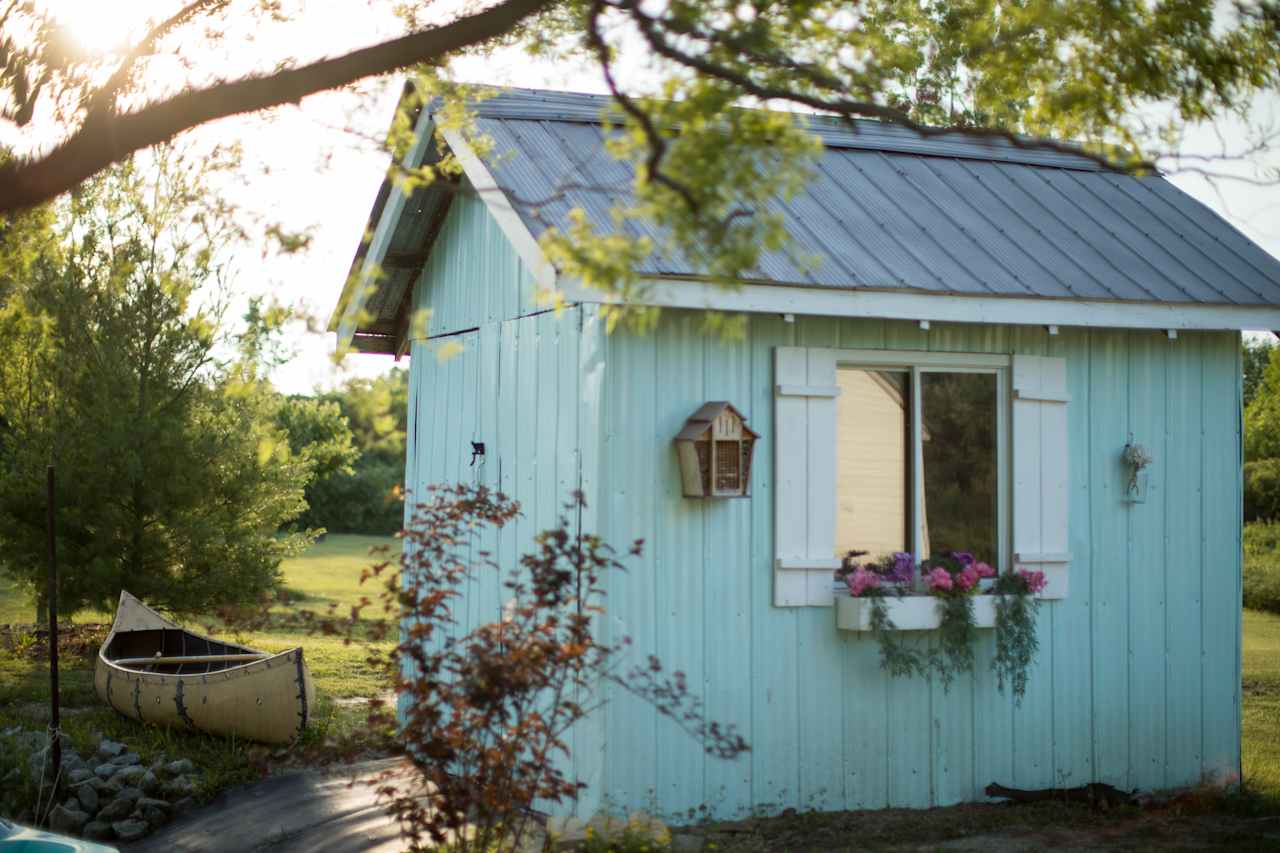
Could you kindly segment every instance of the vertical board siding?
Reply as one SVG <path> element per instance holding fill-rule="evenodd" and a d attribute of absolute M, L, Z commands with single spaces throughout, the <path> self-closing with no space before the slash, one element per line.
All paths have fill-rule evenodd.
<path fill-rule="evenodd" d="M 748 513 L 751 520 L 751 549 L 749 561 L 736 572 L 737 582 L 751 586 L 751 635 L 738 645 L 749 656 L 736 662 L 737 673 L 748 673 L 751 680 L 751 707 L 737 709 L 723 722 L 738 725 L 751 745 L 751 753 L 737 760 L 749 762 L 752 785 L 751 803 L 765 810 L 777 810 L 799 803 L 800 760 L 795 735 L 801 710 L 795 675 L 798 608 L 774 608 L 774 575 L 772 562 L 775 551 L 773 488 L 775 448 L 770 431 L 756 442 L 751 475 L 751 499 L 717 503 L 712 512 Z M 795 325 L 776 317 L 752 318 L 747 340 L 750 356 L 750 407 L 745 413 L 753 429 L 771 423 L 774 404 L 774 347 L 795 345 Z M 714 816 L 734 816 L 744 812 L 743 803 L 718 803 Z M 712 378 L 707 387 L 717 385 Z"/>
<path fill-rule="evenodd" d="M 576 308 L 559 313 L 549 312 L 482 326 L 479 331 L 453 336 L 444 341 L 415 341 L 412 349 L 408 454 L 406 476 L 407 503 L 429 499 L 431 485 L 461 483 L 483 484 L 502 491 L 520 503 L 522 517 L 502 530 L 487 530 L 472 544 L 471 561 L 477 569 L 455 607 L 456 633 L 500 620 L 503 602 L 510 595 L 503 585 L 507 576 L 485 566 L 481 552 L 488 552 L 505 573 L 514 568 L 519 555 L 530 552 L 536 532 L 555 524 L 579 480 L 579 423 L 595 406 L 596 400 L 583 400 L 580 391 L 581 310 Z M 600 787 L 600 737 L 570 732 L 574 765 L 566 771 L 597 783 L 582 801 L 593 812 L 599 805 L 591 799 Z M 485 455 L 472 463 L 472 441 L 485 443 Z"/>
<path fill-rule="evenodd" d="M 618 692 L 605 707 L 601 803 L 612 810 L 650 809 L 673 819 L 698 814 L 722 819 L 785 808 L 921 807 L 980 799 L 988 782 L 1034 787 L 1103 781 L 1127 787 L 1193 784 L 1206 772 L 1226 779 L 1238 769 L 1240 596 L 1238 336 L 1232 333 L 1184 333 L 1174 342 L 1155 332 L 1071 330 L 1050 337 L 1043 329 L 936 324 L 927 332 L 914 324 L 887 321 L 751 318 L 745 340 L 722 341 L 701 331 L 698 316 L 669 312 L 647 338 L 618 334 L 602 339 L 604 371 L 597 482 L 600 530 L 616 547 L 645 538 L 646 553 L 610 584 L 609 628 L 615 641 L 628 635 L 633 663 L 657 653 L 666 671 L 683 671 L 711 719 L 740 727 L 752 750 L 732 763 L 705 756 L 694 741 L 644 703 Z M 1069 393 L 1071 582 L 1067 599 L 1042 602 L 1038 616 L 1040 652 L 1021 705 L 997 691 L 987 663 L 994 648 L 989 633 L 979 640 L 977 671 L 944 689 L 927 681 L 885 677 L 874 638 L 837 631 L 829 607 L 773 607 L 773 348 L 804 345 L 1045 355 L 1066 358 Z M 750 500 L 697 501 L 681 498 L 672 437 L 694 408 L 708 400 L 729 400 L 763 436 L 753 462 Z M 1120 452 L 1130 434 L 1154 453 L 1145 503 L 1126 504 Z"/>
<path fill-rule="evenodd" d="M 1010 696 L 997 692 L 993 698 L 1012 710 L 1012 731 L 1013 735 L 1011 776 L 1015 787 L 1036 789 L 1050 787 L 1056 783 L 1054 761 L 1053 726 L 1056 712 L 1069 713 L 1071 709 L 1055 702 L 1052 673 L 1054 650 L 1051 643 L 1054 604 L 1046 601 L 1041 603 L 1036 616 L 1037 636 L 1043 638 L 1040 652 L 1029 670 L 1026 691 L 1019 706 L 1014 704 Z M 1007 345 L 1012 353 L 1033 356 L 1049 356 L 1050 337 L 1044 327 L 1019 326 L 1011 329 Z M 975 783 L 980 787 L 997 780 L 979 779 Z M 1042 462 L 1035 473 L 1038 479 L 1043 476 Z"/>
<path fill-rule="evenodd" d="M 532 275 L 509 243 L 483 202 L 474 192 L 463 191 L 456 194 L 451 202 L 430 256 L 424 265 L 414 287 L 414 311 L 430 311 L 425 330 L 428 337 L 450 334 L 531 314 L 540 307 Z M 415 329 L 420 337 L 423 330 Z"/>

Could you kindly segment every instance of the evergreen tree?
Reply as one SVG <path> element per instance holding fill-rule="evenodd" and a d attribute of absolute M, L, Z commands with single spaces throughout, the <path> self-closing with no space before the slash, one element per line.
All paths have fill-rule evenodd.
<path fill-rule="evenodd" d="M 189 613 L 254 600 L 277 584 L 279 561 L 308 542 L 307 533 L 277 534 L 278 529 L 305 509 L 304 490 L 318 464 L 309 447 L 292 448 L 278 416 L 284 399 L 261 378 L 250 347 L 230 358 L 217 355 L 232 341 L 223 331 L 225 300 L 223 252 L 235 229 L 227 210 L 203 194 L 195 164 L 182 164 L 166 154 L 149 175 L 130 164 L 110 172 L 78 192 L 61 211 L 58 250 L 40 257 L 1 311 L 0 361 L 7 366 L 0 379 L 0 569 L 38 596 L 44 585 L 45 467 L 52 462 L 58 469 L 57 513 L 61 603 L 66 613 L 88 606 L 111 608 L 123 587 L 154 604 Z"/>

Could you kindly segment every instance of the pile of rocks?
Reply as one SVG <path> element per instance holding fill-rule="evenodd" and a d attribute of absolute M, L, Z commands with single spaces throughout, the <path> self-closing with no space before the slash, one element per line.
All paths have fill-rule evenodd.
<path fill-rule="evenodd" d="M 68 745 L 64 746 L 58 790 L 59 803 L 48 814 L 49 827 L 54 831 L 99 840 L 131 841 L 142 837 L 193 806 L 198 771 L 188 759 L 167 761 L 162 757 L 145 766 L 140 756 L 121 743 L 102 737 L 95 754 L 87 761 Z M 46 747 L 42 733 L 4 732 L 14 738 L 20 745 L 35 747 L 29 754 L 28 769 L 33 782 L 49 784 Z"/>

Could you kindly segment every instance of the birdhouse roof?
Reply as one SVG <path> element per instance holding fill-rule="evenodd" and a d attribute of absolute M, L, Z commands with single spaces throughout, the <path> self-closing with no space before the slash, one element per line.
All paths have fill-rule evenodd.
<path fill-rule="evenodd" d="M 759 438 L 759 434 L 747 427 L 746 419 L 732 404 L 726 401 L 714 401 L 706 403 L 695 412 L 687 421 L 685 426 L 677 436 L 677 440 L 696 440 L 711 428 L 712 422 L 728 409 L 741 422 L 744 433 L 755 439 Z"/>

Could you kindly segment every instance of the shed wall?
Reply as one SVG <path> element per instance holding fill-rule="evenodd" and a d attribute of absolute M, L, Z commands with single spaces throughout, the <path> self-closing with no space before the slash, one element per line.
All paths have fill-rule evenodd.
<path fill-rule="evenodd" d="M 1123 787 L 1161 787 L 1238 773 L 1240 697 L 1240 505 L 1239 338 L 1235 333 L 1185 333 L 1172 342 L 1159 333 L 1069 329 L 1052 338 L 1041 328 L 937 324 L 929 331 L 895 321 L 754 317 L 741 341 L 725 342 L 700 331 L 700 315 L 670 311 L 649 337 L 605 336 L 595 306 L 539 314 L 531 278 L 477 197 L 456 197 L 435 250 L 417 285 L 414 306 L 433 309 L 429 334 L 452 336 L 413 342 L 407 483 L 411 503 L 432 482 L 484 482 L 520 500 L 525 518 L 482 545 L 510 565 L 578 487 L 589 499 L 580 524 L 620 548 L 642 537 L 646 553 L 611 581 L 604 636 L 685 673 L 711 719 L 739 726 L 753 750 L 733 763 L 706 757 L 676 725 L 628 695 L 613 695 L 602 713 L 572 736 L 573 772 L 591 786 L 576 811 L 645 809 L 671 818 L 700 807 L 719 818 L 759 809 L 924 806 L 979 799 L 987 782 L 1030 788 L 1104 781 Z M 1053 355 L 1068 359 L 1070 397 L 1072 593 L 1040 608 L 1041 653 L 1021 708 L 996 692 L 988 669 L 958 680 L 949 693 L 922 681 L 887 679 L 873 638 L 837 632 L 830 608 L 773 608 L 773 348 L 805 345 Z M 731 400 L 759 433 L 750 500 L 700 501 L 683 499 L 672 439 L 690 413 L 707 400 Z M 1126 506 L 1118 454 L 1129 433 L 1155 453 L 1146 503 Z M 463 627 L 499 618 L 502 589 L 492 575 L 468 590 Z M 486 442 L 485 457 L 470 465 L 472 440 Z M 991 658 L 990 635 L 980 640 L 979 660 Z"/>
<path fill-rule="evenodd" d="M 479 196 L 467 185 L 453 199 L 431 253 L 418 278 L 413 299 L 414 311 L 430 310 L 425 337 L 435 337 L 531 314 L 545 307 L 539 304 L 536 285 L 529 270 L 514 250 Z"/>
<path fill-rule="evenodd" d="M 458 604 L 454 615 L 460 632 L 500 620 L 503 602 L 511 597 L 502 585 L 521 554 L 530 553 L 536 533 L 555 526 L 574 490 L 591 491 L 595 442 L 580 442 L 581 435 L 598 435 L 597 411 L 601 368 L 598 320 L 575 307 L 558 313 L 551 311 L 483 325 L 476 331 L 436 340 L 415 341 L 411 352 L 406 491 L 406 524 L 410 523 L 415 503 L 431 499 L 431 484 L 483 484 L 520 502 L 521 517 L 500 531 L 490 532 L 475 544 L 503 567 L 504 575 L 479 568 Z M 580 807 L 594 812 L 594 795 L 600 790 L 601 720 L 593 720 L 571 736 L 572 775 L 593 785 Z M 567 513 L 572 529 L 596 530 L 593 502 L 584 511 Z M 486 452 L 472 463 L 473 442 L 484 442 Z"/>
<path fill-rule="evenodd" d="M 647 809 L 670 817 L 703 803 L 714 817 L 734 817 L 753 809 L 919 807 L 979 799 L 988 782 L 1031 788 L 1102 781 L 1124 788 L 1153 788 L 1235 777 L 1239 767 L 1241 617 L 1239 339 L 1236 333 L 1191 333 L 1170 341 L 1160 333 L 1070 329 L 1051 337 L 1042 328 L 941 325 L 929 331 L 894 321 L 752 318 L 744 340 L 726 343 L 699 331 L 700 316 L 671 312 L 648 338 L 613 335 L 607 339 L 600 473 L 601 531 L 613 544 L 645 539 L 646 553 L 610 584 L 608 629 L 614 641 L 628 635 L 637 656 L 654 652 L 669 670 L 684 671 L 711 719 L 739 726 L 753 750 L 734 763 L 705 757 L 676 725 L 628 695 L 613 695 L 605 711 L 603 800 L 616 810 Z M 1071 590 L 1068 599 L 1043 603 L 1039 613 L 1041 651 L 1021 707 L 997 691 L 985 665 L 946 692 L 921 680 L 889 679 L 881 672 L 875 639 L 837 631 L 831 609 L 772 607 L 773 511 L 773 347 L 806 346 L 1035 354 L 1064 357 L 1069 367 L 1071 477 Z M 692 411 L 707 400 L 729 400 L 760 433 L 750 500 L 699 501 L 683 499 L 672 438 Z M 1130 434 L 1154 453 L 1146 503 L 1124 504 L 1119 452 Z M 993 642 L 989 633 L 980 640 L 979 661 L 990 660 Z"/>

